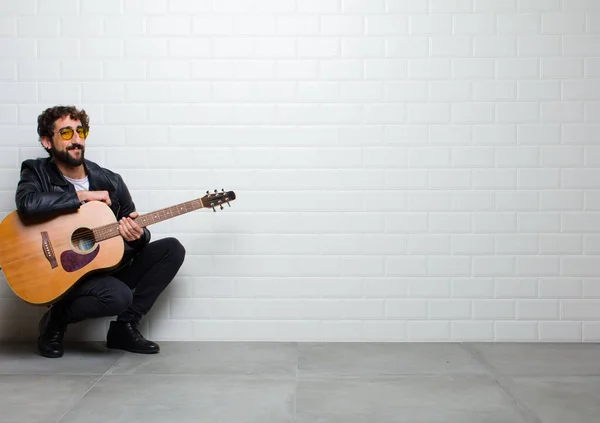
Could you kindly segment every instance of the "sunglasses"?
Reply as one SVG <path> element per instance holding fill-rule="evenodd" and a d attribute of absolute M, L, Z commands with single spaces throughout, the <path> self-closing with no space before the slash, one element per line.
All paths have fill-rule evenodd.
<path fill-rule="evenodd" d="M 71 140 L 73 137 L 75 132 L 73 128 L 71 127 L 63 127 L 65 128 L 61 128 L 58 132 L 62 138 L 62 139 L 67 140 Z M 88 134 L 88 130 L 81 126 L 77 126 L 76 130 L 78 134 L 81 139 L 85 139 L 86 138 Z"/>

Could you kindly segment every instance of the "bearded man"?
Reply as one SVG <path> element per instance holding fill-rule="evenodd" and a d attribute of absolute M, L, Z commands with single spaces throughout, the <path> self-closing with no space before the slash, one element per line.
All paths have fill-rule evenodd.
<path fill-rule="evenodd" d="M 184 261 L 185 249 L 176 238 L 166 238 L 151 242 L 151 235 L 148 229 L 139 227 L 135 221 L 138 214 L 128 188 L 120 175 L 85 158 L 85 147 L 90 127 L 88 113 L 73 106 L 56 106 L 43 111 L 38 118 L 38 133 L 40 142 L 50 157 L 26 160 L 21 164 L 20 179 L 16 192 L 16 203 L 19 214 L 24 220 L 51 218 L 60 214 L 75 212 L 84 202 L 96 201 L 103 202 L 111 209 L 119 223 L 119 230 L 125 249 L 122 261 L 115 270 L 86 277 L 79 281 L 43 315 L 39 327 L 38 348 L 41 355 L 54 358 L 64 356 L 63 337 L 68 325 L 92 318 L 116 316 L 116 320 L 111 321 L 107 336 L 106 347 L 138 353 L 157 353 L 160 349 L 158 344 L 144 338 L 139 331 L 140 319 L 147 314 L 159 296 L 175 276 Z"/>

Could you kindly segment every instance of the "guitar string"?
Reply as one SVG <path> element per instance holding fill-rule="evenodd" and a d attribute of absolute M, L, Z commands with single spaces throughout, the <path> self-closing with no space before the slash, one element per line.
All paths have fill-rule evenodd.
<path fill-rule="evenodd" d="M 101 236 L 100 237 L 111 234 L 114 230 L 118 228 L 118 224 L 114 223 L 109 225 L 99 227 L 92 229 L 88 229 L 87 232 L 92 232 L 92 237 L 90 238 L 88 233 L 74 236 L 70 239 L 73 241 L 89 240 L 94 241 L 97 235 Z M 145 222 L 142 222 L 144 228 L 150 224 L 159 222 L 166 219 L 166 215 L 164 219 L 155 219 L 153 216 L 147 224 L 145 221 L 150 219 L 141 219 Z"/>
<path fill-rule="evenodd" d="M 105 236 L 111 233 L 118 228 L 118 223 L 114 223 L 88 230 L 93 235 L 91 239 L 87 233 L 81 235 L 75 236 L 71 239 L 74 241 L 85 240 L 89 240 L 93 241 L 95 239 L 95 235 Z M 144 227 L 150 224 L 159 222 L 166 219 L 171 216 L 157 216 L 161 213 L 156 212 L 151 215 L 143 215 L 138 218 Z"/>
<path fill-rule="evenodd" d="M 197 200 L 192 201 L 178 206 L 162 209 L 152 213 L 140 216 L 139 217 L 142 221 L 149 220 L 151 221 L 143 225 L 147 226 L 150 224 L 160 222 L 174 216 L 167 216 L 167 214 L 174 215 L 170 210 L 178 211 L 185 210 L 185 212 L 176 214 L 176 216 L 192 211 L 197 210 L 196 205 Z M 75 236 L 69 239 L 73 242 L 86 241 L 97 243 L 96 235 L 102 237 L 109 234 L 114 229 L 118 227 L 117 223 L 111 224 L 88 230 L 92 235 L 91 238 L 88 233 Z M 54 244 L 56 245 L 68 245 L 69 242 L 60 242 Z M 192 206 L 192 210 L 187 210 L 188 205 Z M 165 213 L 164 217 L 159 215 L 161 213 Z M 156 217 L 160 218 L 157 221 Z"/>

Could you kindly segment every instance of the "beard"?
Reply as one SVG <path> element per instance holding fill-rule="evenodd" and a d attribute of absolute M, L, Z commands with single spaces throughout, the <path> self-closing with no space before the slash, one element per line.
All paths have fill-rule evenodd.
<path fill-rule="evenodd" d="M 53 144 L 51 150 L 52 155 L 54 159 L 69 167 L 77 167 L 82 164 L 84 159 L 85 147 L 80 144 L 73 144 L 68 147 L 65 151 L 58 151 Z M 71 150 L 80 150 L 81 152 L 79 158 L 75 158 L 70 155 Z"/>

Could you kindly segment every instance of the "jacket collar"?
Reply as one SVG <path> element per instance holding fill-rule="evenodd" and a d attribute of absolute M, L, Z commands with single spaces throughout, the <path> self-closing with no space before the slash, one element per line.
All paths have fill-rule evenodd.
<path fill-rule="evenodd" d="M 114 185 L 106 176 L 99 165 L 84 158 L 84 162 L 83 164 L 90 183 L 90 189 L 93 190 L 93 187 L 106 186 L 105 184 L 107 184 L 115 189 Z M 51 182 L 53 185 L 64 186 L 69 186 L 68 182 L 61 173 L 56 164 L 54 158 L 46 158 L 46 168 L 50 177 Z"/>

